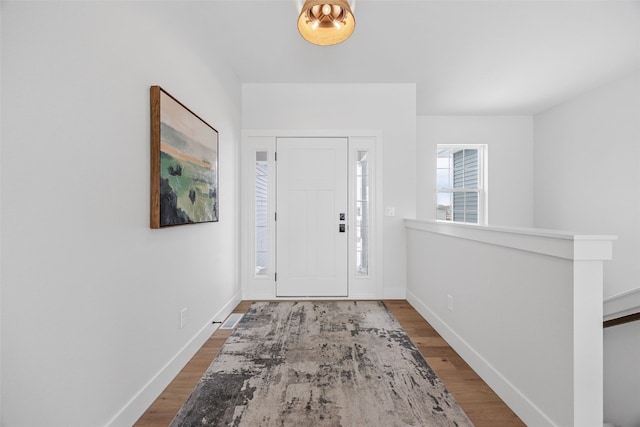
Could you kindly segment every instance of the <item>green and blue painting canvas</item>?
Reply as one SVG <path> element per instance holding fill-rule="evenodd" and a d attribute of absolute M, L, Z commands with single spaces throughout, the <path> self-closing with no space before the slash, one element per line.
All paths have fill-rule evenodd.
<path fill-rule="evenodd" d="M 167 94 L 161 91 L 160 158 L 160 226 L 166 226 L 192 223 L 218 221 L 218 194 L 217 157 L 218 135 L 216 131 Z"/>

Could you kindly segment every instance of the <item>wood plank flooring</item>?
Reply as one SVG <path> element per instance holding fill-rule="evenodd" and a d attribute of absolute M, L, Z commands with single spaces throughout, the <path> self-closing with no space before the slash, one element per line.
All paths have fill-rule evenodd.
<path fill-rule="evenodd" d="M 429 323 L 425 321 L 407 301 L 397 300 L 389 300 L 384 302 L 425 358 L 472 421 L 476 427 L 507 427 L 526 426 L 516 415 L 446 342 Z"/>
<path fill-rule="evenodd" d="M 406 300 L 388 300 L 384 302 L 408 334 L 413 342 L 465 411 L 476 427 L 516 427 L 525 425 L 440 336 L 415 310 Z M 167 426 L 172 420 L 232 331 L 218 329 L 134 425 L 138 427 L 152 427 Z M 242 301 L 233 312 L 245 313 L 252 301 Z"/>

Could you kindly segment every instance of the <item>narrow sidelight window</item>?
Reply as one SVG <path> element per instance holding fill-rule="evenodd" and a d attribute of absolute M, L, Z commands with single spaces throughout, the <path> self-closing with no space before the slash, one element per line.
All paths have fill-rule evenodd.
<path fill-rule="evenodd" d="M 255 272 L 256 276 L 264 276 L 268 275 L 269 248 L 268 231 L 268 172 L 267 151 L 256 152 L 255 165 L 255 222 L 256 226 L 255 235 Z"/>
<path fill-rule="evenodd" d="M 367 276 L 369 273 L 369 212 L 370 207 L 369 186 L 369 174 L 368 151 L 357 151 L 356 202 L 356 276 Z"/>

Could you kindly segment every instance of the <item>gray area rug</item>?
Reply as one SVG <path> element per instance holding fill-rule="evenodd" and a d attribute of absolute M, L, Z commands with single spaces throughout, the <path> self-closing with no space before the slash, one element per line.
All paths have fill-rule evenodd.
<path fill-rule="evenodd" d="M 410 340 L 402 328 L 382 302 L 364 301 L 325 301 L 321 302 L 259 302 L 252 305 L 175 418 L 170 426 L 344 426 L 469 426 L 473 425 Z"/>

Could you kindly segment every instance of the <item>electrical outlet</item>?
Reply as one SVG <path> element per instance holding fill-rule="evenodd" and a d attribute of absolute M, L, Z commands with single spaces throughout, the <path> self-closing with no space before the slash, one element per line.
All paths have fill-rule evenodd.
<path fill-rule="evenodd" d="M 451 311 L 453 311 L 453 299 L 452 295 L 448 294 L 447 295 L 447 308 Z"/>
<path fill-rule="evenodd" d="M 188 308 L 186 307 L 180 311 L 180 329 L 184 328 L 188 322 Z"/>

